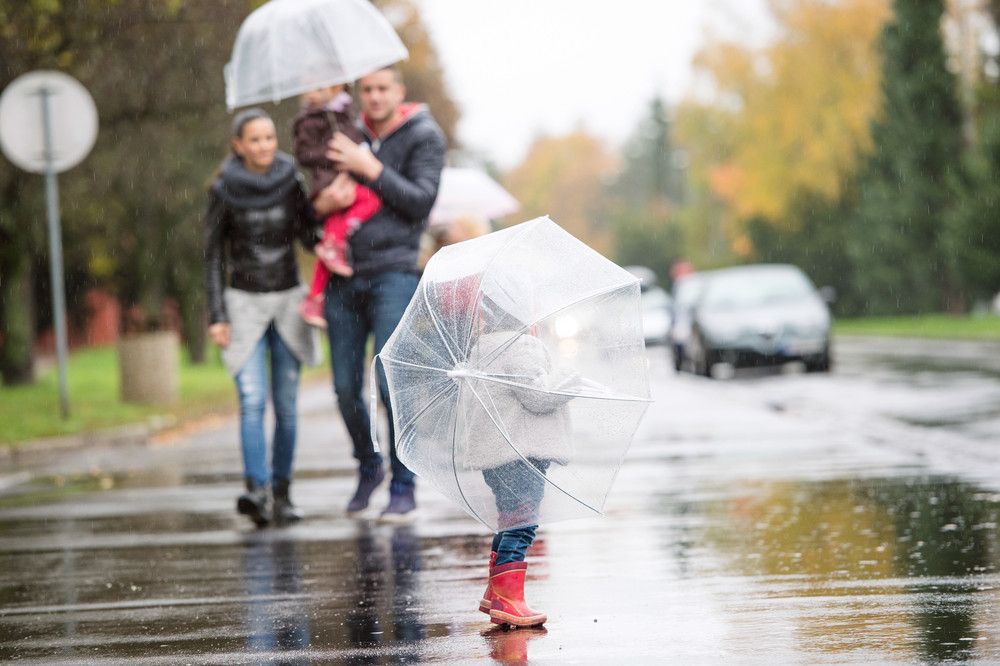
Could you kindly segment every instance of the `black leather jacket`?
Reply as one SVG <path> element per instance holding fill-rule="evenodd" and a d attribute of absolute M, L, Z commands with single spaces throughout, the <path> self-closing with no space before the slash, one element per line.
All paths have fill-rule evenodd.
<path fill-rule="evenodd" d="M 301 283 L 294 242 L 297 237 L 310 252 L 320 239 L 316 218 L 290 156 L 279 152 L 268 174 L 255 174 L 247 170 L 238 156 L 228 160 L 209 192 L 205 236 L 206 244 L 205 255 L 210 323 L 229 322 L 223 297 L 227 275 L 230 287 L 250 292 L 270 292 L 290 289 Z"/>

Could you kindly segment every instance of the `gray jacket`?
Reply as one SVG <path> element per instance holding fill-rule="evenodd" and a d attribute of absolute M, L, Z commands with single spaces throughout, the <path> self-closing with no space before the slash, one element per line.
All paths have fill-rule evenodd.
<path fill-rule="evenodd" d="M 465 450 L 459 452 L 459 461 L 468 469 L 488 469 L 528 457 L 566 464 L 572 456 L 570 411 L 567 402 L 575 397 L 568 391 L 578 383 L 576 375 L 553 365 L 549 352 L 542 341 L 524 333 L 504 349 L 513 333 L 493 333 L 480 337 L 473 350 L 470 365 L 478 372 L 488 375 L 498 381 L 471 378 L 462 385 L 460 397 L 461 413 L 468 415 L 465 426 Z M 479 365 L 501 349 L 491 361 Z"/>

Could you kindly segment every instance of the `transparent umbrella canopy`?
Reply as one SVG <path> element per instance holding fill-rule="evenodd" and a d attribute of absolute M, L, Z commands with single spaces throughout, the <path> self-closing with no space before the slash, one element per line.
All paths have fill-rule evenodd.
<path fill-rule="evenodd" d="M 391 395 L 398 456 L 408 467 L 493 531 L 599 514 L 650 399 L 641 318 L 639 281 L 545 217 L 441 249 L 429 262 L 403 319 L 379 355 Z"/>
<path fill-rule="evenodd" d="M 389 22 L 368 0 L 271 0 L 246 17 L 237 34 L 230 61 L 224 67 L 227 108 L 232 109 L 268 101 L 275 102 L 323 87 L 352 82 L 365 75 L 408 57 L 408 52 Z"/>

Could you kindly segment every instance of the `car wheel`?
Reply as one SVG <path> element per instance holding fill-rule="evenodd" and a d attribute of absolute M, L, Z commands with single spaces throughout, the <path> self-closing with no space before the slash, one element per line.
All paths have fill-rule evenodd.
<path fill-rule="evenodd" d="M 693 365 L 693 372 L 698 375 L 707 377 L 711 377 L 711 371 L 713 363 L 712 358 L 714 352 L 707 347 L 699 333 L 693 332 L 691 338 L 691 358 Z"/>
<path fill-rule="evenodd" d="M 831 368 L 831 354 L 828 346 L 821 355 L 815 360 L 806 363 L 806 372 L 829 372 Z"/>
<path fill-rule="evenodd" d="M 830 355 L 827 353 L 815 361 L 810 362 L 806 364 L 806 371 L 811 373 L 822 372 L 829 372 L 831 368 L 831 364 Z"/>

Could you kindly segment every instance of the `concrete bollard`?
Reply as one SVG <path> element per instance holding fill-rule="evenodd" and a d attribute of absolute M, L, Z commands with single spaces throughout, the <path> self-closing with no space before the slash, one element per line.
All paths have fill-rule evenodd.
<path fill-rule="evenodd" d="M 121 390 L 122 400 L 127 403 L 173 404 L 178 398 L 179 337 L 174 331 L 161 331 L 132 335 L 122 338 L 119 343 Z"/>

